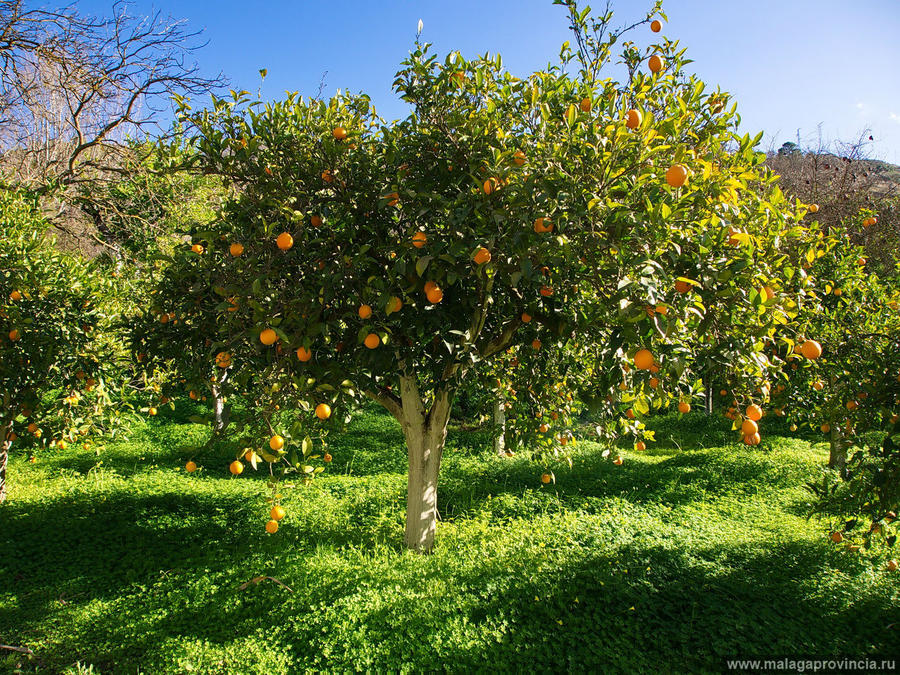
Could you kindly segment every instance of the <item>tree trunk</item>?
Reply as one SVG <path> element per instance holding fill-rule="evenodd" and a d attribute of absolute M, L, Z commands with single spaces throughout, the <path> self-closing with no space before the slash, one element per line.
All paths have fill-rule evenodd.
<path fill-rule="evenodd" d="M 714 401 L 713 397 L 714 395 L 713 390 L 711 386 L 707 386 L 705 394 L 705 411 L 707 415 L 713 415 L 713 405 Z"/>
<path fill-rule="evenodd" d="M 438 390 L 435 394 L 435 400 L 430 411 L 426 412 L 417 388 L 414 376 L 405 375 L 400 377 L 402 410 L 402 426 L 407 445 L 409 462 L 407 506 L 405 541 L 407 548 L 422 553 L 429 553 L 433 547 L 438 514 L 437 505 L 437 487 L 441 458 L 445 443 L 453 395 L 450 390 Z"/>
<path fill-rule="evenodd" d="M 828 467 L 839 470 L 842 477 L 846 477 L 846 470 L 847 452 L 849 444 L 840 429 L 836 422 L 832 427 L 830 438 L 829 457 Z"/>
<path fill-rule="evenodd" d="M 214 407 L 214 415 L 213 434 L 217 436 L 221 435 L 226 430 L 230 423 L 231 407 L 225 403 L 224 397 L 218 384 L 212 384 L 212 392 Z M 224 372 L 219 382 L 220 383 L 224 382 L 227 375 Z"/>
<path fill-rule="evenodd" d="M 498 395 L 494 401 L 493 422 L 495 429 L 494 448 L 496 453 L 500 456 L 505 456 L 505 424 L 506 420 L 505 411 L 505 403 L 502 397 Z"/>
<path fill-rule="evenodd" d="M 11 425 L 7 422 L 0 431 L 0 504 L 4 503 L 7 497 L 6 476 L 8 457 L 9 450 L 12 442 L 8 438 L 10 431 Z"/>

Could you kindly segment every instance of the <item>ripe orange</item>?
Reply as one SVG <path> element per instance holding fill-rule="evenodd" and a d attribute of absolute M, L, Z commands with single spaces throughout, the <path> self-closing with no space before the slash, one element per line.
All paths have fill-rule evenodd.
<path fill-rule="evenodd" d="M 277 237 L 276 242 L 279 249 L 283 251 L 289 250 L 293 245 L 293 238 L 288 232 L 283 232 Z"/>
<path fill-rule="evenodd" d="M 858 402 L 854 400 L 851 400 L 846 403 L 846 408 L 851 412 L 856 410 L 859 406 Z"/>
<path fill-rule="evenodd" d="M 549 297 L 553 295 L 553 289 L 550 287 L 546 286 L 542 286 L 539 292 L 544 297 Z"/>
<path fill-rule="evenodd" d="M 867 262 L 865 258 L 860 257 L 859 259 L 858 257 L 857 264 L 860 266 L 865 266 Z"/>
<path fill-rule="evenodd" d="M 745 419 L 741 426 L 741 430 L 744 436 L 749 436 L 755 434 L 759 431 L 757 422 L 751 419 Z"/>
<path fill-rule="evenodd" d="M 312 215 L 310 219 L 310 224 L 314 227 L 319 228 L 323 223 L 323 218 L 319 215 Z"/>
<path fill-rule="evenodd" d="M 259 338 L 262 344 L 269 346 L 273 344 L 278 340 L 278 336 L 274 330 L 270 328 L 265 328 L 260 334 Z"/>
<path fill-rule="evenodd" d="M 279 505 L 274 505 L 270 511 L 270 515 L 271 519 L 275 521 L 279 521 L 285 517 L 286 513 L 285 509 Z"/>
<path fill-rule="evenodd" d="M 380 339 L 378 335 L 373 333 L 369 333 L 364 340 L 364 344 L 367 348 L 372 349 L 377 348 L 380 344 Z"/>
<path fill-rule="evenodd" d="M 663 67 L 663 61 L 661 57 L 655 54 L 650 57 L 648 62 L 648 66 L 651 72 L 656 73 L 660 72 Z"/>
<path fill-rule="evenodd" d="M 215 358 L 216 365 L 220 368 L 227 368 L 231 366 L 232 362 L 232 358 L 231 353 L 226 351 L 222 351 L 217 354 Z"/>
<path fill-rule="evenodd" d="M 540 433 L 545 433 L 549 430 L 549 426 L 547 424 L 543 423 L 539 426 L 539 428 L 538 429 Z"/>
<path fill-rule="evenodd" d="M 526 156 L 524 152 L 518 149 L 513 156 L 513 162 L 518 166 L 523 166 L 526 160 Z"/>
<path fill-rule="evenodd" d="M 622 465 L 624 460 L 621 456 L 616 456 L 613 460 L 613 464 L 617 466 L 621 466 Z"/>
<path fill-rule="evenodd" d="M 231 244 L 229 248 L 230 254 L 234 257 L 238 257 L 242 255 L 244 251 L 244 246 L 240 243 L 235 242 Z"/>
<path fill-rule="evenodd" d="M 823 423 L 820 427 L 821 431 L 824 433 L 829 433 L 831 429 L 830 424 L 826 423 Z"/>
<path fill-rule="evenodd" d="M 686 281 L 680 280 L 676 280 L 674 287 L 676 292 L 682 294 L 686 293 L 690 291 L 692 287 L 692 285 Z"/>
<path fill-rule="evenodd" d="M 817 380 L 812 385 L 815 390 L 819 391 L 823 390 L 824 386 L 823 382 Z"/>
<path fill-rule="evenodd" d="M 686 165 L 680 164 L 674 164 L 666 171 L 665 180 L 670 187 L 679 188 L 683 186 L 687 180 L 688 174 Z"/>
<path fill-rule="evenodd" d="M 275 534 L 279 528 L 279 523 L 275 520 L 268 520 L 265 526 L 266 531 L 271 534 Z"/>
<path fill-rule="evenodd" d="M 658 20 L 653 20 L 650 25 L 651 32 L 658 33 L 661 31 L 662 25 L 660 21 Z"/>
<path fill-rule="evenodd" d="M 891 558 L 886 565 L 886 567 L 889 572 L 893 572 L 897 571 L 898 568 L 898 564 L 897 560 L 892 559 Z"/>
<path fill-rule="evenodd" d="M 745 411 L 746 416 L 751 420 L 756 421 L 762 420 L 763 413 L 762 409 L 757 404 L 752 404 L 747 407 Z"/>
<path fill-rule="evenodd" d="M 544 233 L 550 233 L 553 229 L 553 224 L 547 219 L 543 217 L 538 217 L 534 222 L 534 231 L 539 234 Z"/>
<path fill-rule="evenodd" d="M 327 169 L 322 172 L 321 177 L 327 184 L 333 182 L 334 178 L 333 173 Z"/>
<path fill-rule="evenodd" d="M 842 542 L 844 538 L 841 532 L 833 532 L 831 536 L 831 541 L 835 543 L 840 543 Z"/>
<path fill-rule="evenodd" d="M 540 350 L 542 346 L 542 342 L 538 339 L 534 339 L 531 344 L 532 348 L 537 351 L 538 350 Z"/>
<path fill-rule="evenodd" d="M 316 407 L 315 412 L 316 416 L 321 420 L 327 420 L 331 415 L 331 409 L 329 405 L 325 403 L 321 403 Z"/>
<path fill-rule="evenodd" d="M 627 418 L 630 419 L 635 419 L 635 414 L 633 409 L 629 408 L 625 413 Z"/>
<path fill-rule="evenodd" d="M 657 377 L 651 377 L 649 381 L 649 386 L 653 389 L 655 389 L 659 387 L 660 381 Z"/>
<path fill-rule="evenodd" d="M 394 312 L 400 311 L 403 305 L 402 300 L 396 296 L 392 296 L 388 301 L 386 308 L 386 313 L 390 314 Z"/>
<path fill-rule="evenodd" d="M 427 291 L 426 292 L 426 296 L 428 300 L 431 304 L 437 304 L 441 302 L 443 298 L 443 291 L 437 286 L 435 286 Z"/>
<path fill-rule="evenodd" d="M 191 250 L 193 252 L 196 254 L 200 255 L 204 252 L 204 248 L 201 244 L 197 243 L 197 244 L 192 245 Z"/>
<path fill-rule="evenodd" d="M 298 359 L 302 362 L 307 362 L 311 359 L 312 355 L 311 351 L 302 346 L 297 348 L 296 353 Z"/>
<path fill-rule="evenodd" d="M 646 446 L 645 442 L 641 441 L 637 441 L 634 446 L 635 450 L 638 451 L 644 451 L 646 450 Z"/>
<path fill-rule="evenodd" d="M 151 416 L 156 416 L 158 412 L 157 408 L 155 407 L 150 407 L 148 410 L 148 414 Z"/>
<path fill-rule="evenodd" d="M 801 352 L 803 356 L 811 360 L 814 360 L 818 358 L 822 355 L 822 348 L 821 344 L 814 340 L 806 340 L 801 347 Z"/>
<path fill-rule="evenodd" d="M 482 188 L 485 195 L 489 195 L 496 191 L 499 187 L 499 182 L 496 178 L 492 177 L 484 181 Z"/>
<path fill-rule="evenodd" d="M 434 280 L 428 280 L 424 285 L 423 289 L 426 293 L 426 294 L 430 291 L 438 287 L 436 282 L 432 281 Z"/>
<path fill-rule="evenodd" d="M 755 433 L 750 435 L 745 435 L 743 440 L 746 445 L 753 446 L 757 445 L 761 442 L 761 438 L 759 433 Z"/>
<path fill-rule="evenodd" d="M 421 248 L 425 246 L 427 242 L 427 235 L 423 232 L 419 231 L 414 234 L 412 238 L 412 242 L 414 247 Z"/>
<path fill-rule="evenodd" d="M 338 126 L 333 129 L 332 134 L 335 140 L 341 141 L 345 139 L 348 135 L 346 130 L 342 126 Z"/>
<path fill-rule="evenodd" d="M 271 450 L 277 451 L 283 448 L 285 443 L 284 438 L 276 434 L 271 437 L 269 441 L 269 446 Z"/>
<path fill-rule="evenodd" d="M 18 329 L 14 329 L 9 332 L 8 336 L 10 340 L 14 342 L 19 340 L 21 338 L 21 334 L 19 330 Z"/>
<path fill-rule="evenodd" d="M 679 412 L 683 414 L 687 414 L 692 409 L 689 403 L 685 401 L 679 401 L 678 408 Z"/>
<path fill-rule="evenodd" d="M 819 209 L 819 205 L 814 203 L 808 206 L 808 209 L 810 213 L 817 213 Z"/>
<path fill-rule="evenodd" d="M 580 107 L 581 111 L 586 113 L 591 111 L 592 103 L 591 99 L 585 96 L 580 102 Z"/>
<path fill-rule="evenodd" d="M 490 261 L 492 256 L 489 250 L 485 247 L 481 247 L 475 254 L 474 261 L 477 265 L 481 265 L 486 263 Z"/>
<path fill-rule="evenodd" d="M 551 475 L 547 473 L 543 473 L 541 477 L 541 480 L 543 484 L 548 484 L 552 481 L 552 477 Z"/>
<path fill-rule="evenodd" d="M 17 290 L 13 290 L 10 294 L 9 296 L 11 301 L 15 302 L 19 301 L 23 298 L 22 297 L 21 293 Z"/>
<path fill-rule="evenodd" d="M 33 434 L 37 432 L 38 431 L 38 427 L 36 423 L 32 422 L 26 427 L 28 432 Z"/>
<path fill-rule="evenodd" d="M 642 121 L 642 115 L 638 110 L 634 109 L 629 109 L 626 114 L 626 128 L 630 129 L 634 129 L 639 127 Z"/>
<path fill-rule="evenodd" d="M 532 321 L 532 316 L 525 312 L 524 311 L 521 315 L 521 319 L 523 323 L 528 323 Z"/>
<path fill-rule="evenodd" d="M 330 463 L 333 459 L 331 454 L 327 453 L 325 453 L 323 457 L 323 461 L 326 463 Z"/>
<path fill-rule="evenodd" d="M 191 460 L 187 462 L 185 466 L 185 470 L 189 473 L 196 471 L 197 467 L 196 463 Z"/>
<path fill-rule="evenodd" d="M 370 305 L 366 304 L 362 304 L 358 310 L 358 314 L 361 319 L 365 320 L 371 317 L 372 313 L 372 309 Z"/>
<path fill-rule="evenodd" d="M 238 460 L 234 460 L 229 466 L 230 472 L 234 475 L 238 475 L 242 473 L 244 468 L 242 463 Z"/>
<path fill-rule="evenodd" d="M 653 366 L 655 359 L 651 351 L 647 349 L 641 349 L 634 355 L 634 364 L 637 369 L 642 370 L 648 370 Z"/>

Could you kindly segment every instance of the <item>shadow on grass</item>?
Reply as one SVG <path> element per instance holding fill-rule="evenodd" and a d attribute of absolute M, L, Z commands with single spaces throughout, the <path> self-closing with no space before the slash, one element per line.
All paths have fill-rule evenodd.
<path fill-rule="evenodd" d="M 536 577 L 503 580 L 499 573 L 453 580 L 483 597 L 469 608 L 466 620 L 475 626 L 489 621 L 497 626 L 498 644 L 478 645 L 453 653 L 453 664 L 463 671 L 480 670 L 498 664 L 511 671 L 531 669 L 536 664 L 549 671 L 644 672 L 722 672 L 726 658 L 813 654 L 821 656 L 889 654 L 897 638 L 896 609 L 889 593 L 863 589 L 851 604 L 844 600 L 838 587 L 822 594 L 820 580 L 837 573 L 859 574 L 858 564 L 849 558 L 831 556 L 824 546 L 802 542 L 779 542 L 767 550 L 723 544 L 712 548 L 680 550 L 676 547 L 646 546 L 638 542 L 605 555 L 573 556 L 557 568 Z M 419 627 L 450 619 L 439 608 L 430 617 L 415 612 L 391 614 L 409 619 L 395 628 L 403 634 L 422 633 Z M 397 648 L 384 657 L 387 663 L 403 662 L 402 644 L 384 639 Z M 483 590 L 499 586 L 503 589 L 495 594 Z M 427 649 L 428 641 L 410 641 Z M 386 622 L 373 617 L 371 624 L 377 626 Z"/>

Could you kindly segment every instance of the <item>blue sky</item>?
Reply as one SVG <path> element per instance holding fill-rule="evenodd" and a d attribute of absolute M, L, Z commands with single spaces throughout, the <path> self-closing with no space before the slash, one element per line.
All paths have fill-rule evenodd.
<path fill-rule="evenodd" d="M 900 0 L 668 0 L 664 8 L 670 19 L 663 33 L 687 47 L 692 69 L 704 80 L 736 95 L 745 132 L 765 131 L 762 149 L 800 136 L 804 144 L 816 144 L 820 125 L 823 141 L 855 139 L 864 128 L 870 128 L 875 138 L 868 154 L 900 165 Z M 564 11 L 547 0 L 351 0 L 325 2 L 318 0 L 216 1 L 202 0 L 136 0 L 131 7 L 135 13 L 155 8 L 188 21 L 190 28 L 204 29 L 209 45 L 197 56 L 205 71 L 223 70 L 234 87 L 257 91 L 260 67 L 269 69 L 262 91 L 265 98 L 281 97 L 286 90 L 314 95 L 324 74 L 327 95 L 339 88 L 369 93 L 383 117 L 403 116 L 404 106 L 391 92 L 391 82 L 398 65 L 410 50 L 419 18 L 424 22 L 423 39 L 434 44 L 439 54 L 458 49 L 468 56 L 499 51 L 512 74 L 527 74 L 557 57 L 560 44 L 569 38 Z M 617 24 L 633 18 L 650 6 L 652 0 L 613 0 Z M 97 0 L 79 0 L 83 11 L 106 12 L 111 3 Z M 634 34 L 635 41 L 650 41 L 652 34 L 647 30 Z"/>

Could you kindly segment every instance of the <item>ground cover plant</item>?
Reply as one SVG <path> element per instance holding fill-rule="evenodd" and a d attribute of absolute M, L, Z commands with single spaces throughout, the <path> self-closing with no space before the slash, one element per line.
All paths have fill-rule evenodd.
<path fill-rule="evenodd" d="M 215 452 L 191 475 L 183 471 L 184 461 L 210 431 L 168 411 L 134 428 L 132 439 L 108 444 L 99 454 L 72 445 L 32 464 L 13 455 L 10 500 L 0 513 L 0 633 L 4 643 L 27 644 L 35 655 L 3 654 L 0 667 L 28 672 L 297 672 L 303 670 L 488 670 L 500 663 L 513 669 L 651 672 L 663 661 L 680 672 L 719 672 L 726 656 L 800 652 L 832 655 L 889 653 L 897 641 L 898 578 L 886 571 L 884 550 L 854 553 L 830 543 L 824 523 L 806 518 L 811 496 L 802 485 L 817 476 L 828 454 L 827 444 L 775 436 L 764 450 L 734 443 L 726 421 L 692 413 L 679 422 L 673 415 L 652 419 L 659 438 L 652 451 L 628 454 L 620 467 L 605 460 L 600 444 L 578 443 L 571 468 L 559 471 L 557 485 L 542 485 L 526 457 L 499 458 L 479 433 L 450 429 L 438 529 L 441 544 L 430 557 L 404 553 L 405 452 L 402 434 L 394 419 L 372 407 L 334 444 L 333 468 L 310 486 L 283 495 L 287 514 L 276 538 L 262 531 L 267 480 L 252 472 L 232 477 Z"/>

